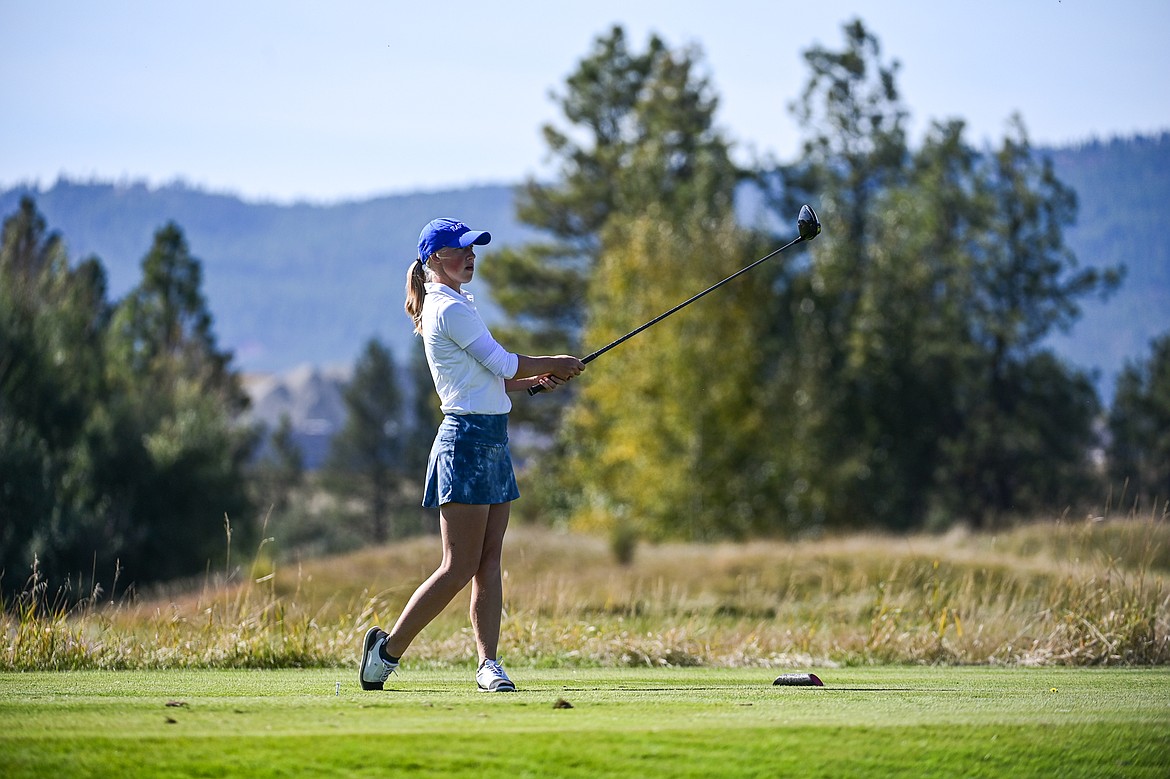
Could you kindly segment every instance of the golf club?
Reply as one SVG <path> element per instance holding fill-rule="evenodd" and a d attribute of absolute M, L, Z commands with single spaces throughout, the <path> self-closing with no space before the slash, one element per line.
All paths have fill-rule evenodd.
<path fill-rule="evenodd" d="M 724 279 L 596 351 L 581 359 L 583 363 L 588 363 L 605 353 L 704 296 L 796 244 L 814 239 L 821 231 L 821 225 L 813 209 L 807 204 L 801 207 L 798 216 L 798 235 L 795 239 Z M 545 390 L 543 386 L 537 385 L 527 389 L 529 395 L 535 395 Z"/>

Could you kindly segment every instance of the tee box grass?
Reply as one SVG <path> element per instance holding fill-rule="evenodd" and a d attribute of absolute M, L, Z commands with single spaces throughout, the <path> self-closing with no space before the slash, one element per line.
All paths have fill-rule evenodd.
<path fill-rule="evenodd" d="M 617 776 L 812 776 L 1165 777 L 1170 765 L 1170 668 L 1108 669 L 889 666 L 816 670 L 826 687 L 775 687 L 770 683 L 780 670 L 684 668 L 511 669 L 520 691 L 509 694 L 479 694 L 469 668 L 410 670 L 391 677 L 384 692 L 362 692 L 352 669 L 27 672 L 0 674 L 0 776 L 407 776 L 432 777 Z"/>

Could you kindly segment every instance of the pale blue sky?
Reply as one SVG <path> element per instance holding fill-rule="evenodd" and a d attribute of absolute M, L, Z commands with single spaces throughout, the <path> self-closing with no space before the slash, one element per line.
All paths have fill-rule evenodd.
<path fill-rule="evenodd" d="M 539 125 L 559 118 L 549 97 L 610 24 L 622 23 L 639 51 L 652 31 L 674 48 L 696 42 L 722 101 L 718 121 L 744 154 L 751 148 L 791 160 L 798 149 L 799 131 L 787 108 L 808 76 L 800 54 L 812 44 L 841 47 L 841 23 L 859 15 L 881 41 L 885 56 L 903 63 L 899 81 L 917 135 L 930 120 L 960 116 L 969 122 L 971 142 L 997 141 L 1011 113 L 1020 112 L 1035 143 L 1055 144 L 1170 129 L 1170 0 L 803 1 L 591 0 L 587 2 L 316 2 L 263 0 L 139 2 L 119 0 L 0 0 L 0 187 L 33 181 L 47 187 L 60 176 L 164 183 L 180 178 L 191 184 L 256 199 L 328 201 L 479 183 L 515 182 L 546 169 Z"/>

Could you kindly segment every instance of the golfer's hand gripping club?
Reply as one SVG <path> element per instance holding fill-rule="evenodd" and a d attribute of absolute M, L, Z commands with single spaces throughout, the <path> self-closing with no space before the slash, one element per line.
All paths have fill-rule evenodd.
<path fill-rule="evenodd" d="M 588 363 L 646 329 L 652 326 L 744 273 L 798 243 L 814 239 L 821 231 L 821 225 L 815 213 L 809 205 L 802 205 L 798 217 L 798 235 L 794 240 L 772 252 L 694 296 L 582 359 L 582 363 Z M 544 386 L 538 384 L 527 389 L 528 395 L 533 396 L 545 390 Z"/>
<path fill-rule="evenodd" d="M 535 384 L 527 389 L 528 395 L 534 395 L 547 390 L 548 389 L 542 384 Z M 596 357 L 596 352 L 581 359 L 582 364 L 586 364 Z M 568 379 L 558 379 L 556 383 L 561 384 L 567 383 Z"/>

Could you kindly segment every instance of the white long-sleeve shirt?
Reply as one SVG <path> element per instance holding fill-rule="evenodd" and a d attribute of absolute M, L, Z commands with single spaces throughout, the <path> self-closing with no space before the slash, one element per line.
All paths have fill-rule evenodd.
<path fill-rule="evenodd" d="M 513 405 L 504 388 L 504 379 L 513 378 L 518 368 L 518 355 L 506 352 L 493 338 L 474 305 L 473 296 L 436 282 L 428 282 L 422 310 L 422 335 L 429 368 L 445 414 L 507 414 Z"/>

